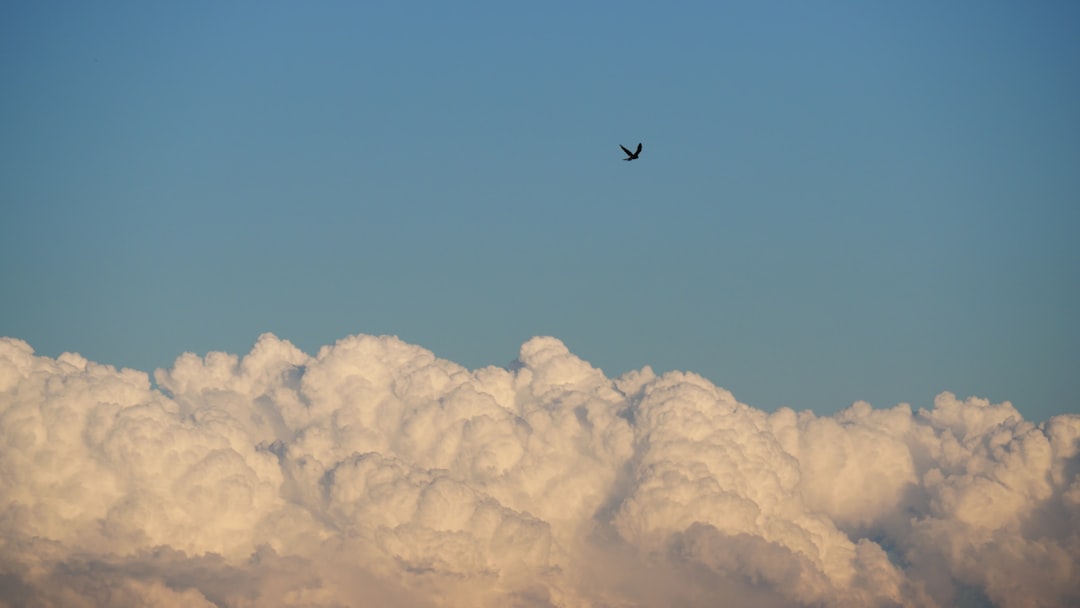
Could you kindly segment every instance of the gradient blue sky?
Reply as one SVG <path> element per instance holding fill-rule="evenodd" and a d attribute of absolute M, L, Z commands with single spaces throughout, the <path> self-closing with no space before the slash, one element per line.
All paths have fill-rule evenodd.
<path fill-rule="evenodd" d="M 186 351 L 246 352 L 260 333 L 271 331 L 310 352 L 350 333 L 394 334 L 469 367 L 508 363 L 530 335 L 552 335 L 611 376 L 643 366 L 697 371 L 751 405 L 832 412 L 862 398 L 881 408 L 903 401 L 926 407 L 940 390 L 1011 401 L 1031 419 L 1080 408 L 1080 3 L 981 2 L 844 2 L 246 3 L 4 3 L 0 8 L 0 214 L 0 335 L 22 338 L 45 356 L 74 350 L 95 361 L 151 371 Z M 624 163 L 618 145 L 646 144 L 640 161 Z"/>

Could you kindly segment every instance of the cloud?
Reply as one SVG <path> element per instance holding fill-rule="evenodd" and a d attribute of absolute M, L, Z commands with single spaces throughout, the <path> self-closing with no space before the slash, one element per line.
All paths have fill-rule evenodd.
<path fill-rule="evenodd" d="M 311 355 L 268 333 L 243 357 L 223 353 L 185 354 L 154 376 L 91 362 L 76 354 L 40 358 L 24 341 L 0 338 L 0 606 L 712 606 L 719 602 L 763 606 L 1058 606 L 1080 603 L 1080 418 L 1064 414 L 1038 424 L 1026 421 L 1011 405 L 942 393 L 928 409 L 875 409 L 861 401 L 830 418 L 784 409 L 769 413 L 750 407 L 698 375 L 674 372 L 657 377 L 648 367 L 610 380 L 553 338 L 533 338 L 508 367 L 469 370 L 392 337 L 350 336 Z"/>

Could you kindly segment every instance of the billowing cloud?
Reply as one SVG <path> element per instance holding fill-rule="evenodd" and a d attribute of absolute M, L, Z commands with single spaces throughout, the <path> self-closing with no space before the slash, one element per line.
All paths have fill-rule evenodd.
<path fill-rule="evenodd" d="M 245 356 L 185 354 L 155 376 L 93 363 L 76 354 L 40 358 L 22 340 L 0 339 L 0 606 L 643 606 L 1059 606 L 1080 604 L 1080 415 L 1063 415 L 1038 424 L 1026 421 L 1012 406 L 942 393 L 928 409 L 877 409 L 859 402 L 830 418 L 784 409 L 769 413 L 750 407 L 698 375 L 675 372 L 656 376 L 648 367 L 611 380 L 552 338 L 532 338 L 509 367 L 469 370 L 393 337 L 351 336 L 310 356 L 268 333 Z"/>

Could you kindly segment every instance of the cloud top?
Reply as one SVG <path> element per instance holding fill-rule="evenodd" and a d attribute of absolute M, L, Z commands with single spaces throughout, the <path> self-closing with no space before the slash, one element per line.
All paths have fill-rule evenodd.
<path fill-rule="evenodd" d="M 648 367 L 611 380 L 550 336 L 530 339 L 510 366 L 469 370 L 392 336 L 349 336 L 311 356 L 267 333 L 245 354 L 185 354 L 155 375 L 97 364 L 75 354 L 40 358 L 25 341 L 0 340 L 0 605 L 85 606 L 712 606 L 718 601 L 768 606 L 1056 606 L 1080 603 L 1080 415 L 1058 416 L 1038 424 L 1026 421 L 1010 404 L 940 394 L 929 409 L 877 409 L 859 402 L 829 418 L 783 408 L 771 414 L 748 406 L 698 375 L 676 372 L 656 376 Z"/>

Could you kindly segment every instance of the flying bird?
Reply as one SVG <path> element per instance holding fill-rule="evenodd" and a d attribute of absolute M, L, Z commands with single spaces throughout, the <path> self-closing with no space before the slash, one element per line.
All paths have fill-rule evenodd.
<path fill-rule="evenodd" d="M 622 160 L 631 161 L 637 159 L 642 150 L 642 143 L 639 142 L 637 146 L 636 151 L 632 152 L 628 149 L 620 144 L 620 148 L 624 151 L 627 156 L 628 157 Z"/>

